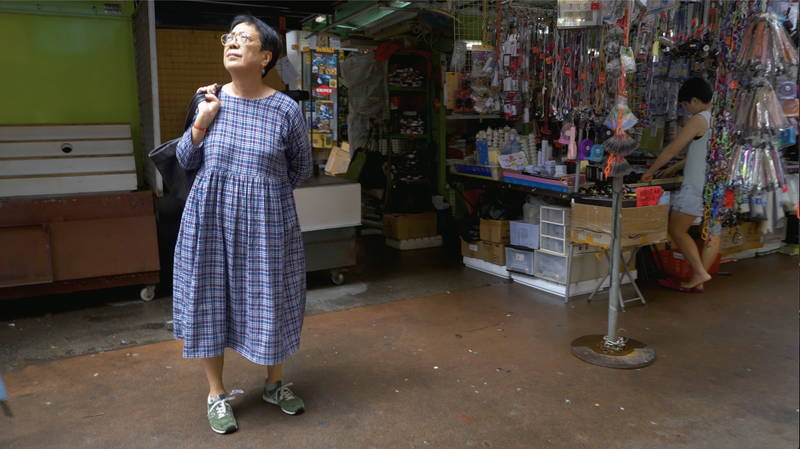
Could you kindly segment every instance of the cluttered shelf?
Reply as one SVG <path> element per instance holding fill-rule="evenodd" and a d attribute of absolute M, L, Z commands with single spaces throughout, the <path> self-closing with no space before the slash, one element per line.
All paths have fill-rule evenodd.
<path fill-rule="evenodd" d="M 504 116 L 497 114 L 489 114 L 467 113 L 451 113 L 445 116 L 447 120 L 493 120 L 504 119 Z"/>
<path fill-rule="evenodd" d="M 415 87 L 407 87 L 393 86 L 388 87 L 389 92 L 413 93 L 427 93 L 427 89 L 423 87 L 413 88 Z"/>
<path fill-rule="evenodd" d="M 417 135 L 413 134 L 398 134 L 396 135 L 390 135 L 391 140 L 392 139 L 398 139 L 396 140 L 405 139 L 411 140 L 418 139 L 428 139 L 429 137 L 428 135 L 422 134 Z"/>
<path fill-rule="evenodd" d="M 577 190 L 594 186 L 595 182 L 587 182 L 585 175 L 580 175 L 578 189 L 575 188 L 575 174 L 554 177 L 544 176 L 536 176 L 513 170 L 503 169 L 498 166 L 488 166 L 460 163 L 450 163 L 450 174 L 462 177 L 523 187 L 533 189 L 537 191 L 548 191 L 557 193 L 559 197 L 567 197 L 578 193 Z M 657 186 L 665 190 L 672 190 L 678 187 L 682 181 L 682 177 L 655 179 L 646 183 L 629 183 L 625 186 L 632 189 Z"/>

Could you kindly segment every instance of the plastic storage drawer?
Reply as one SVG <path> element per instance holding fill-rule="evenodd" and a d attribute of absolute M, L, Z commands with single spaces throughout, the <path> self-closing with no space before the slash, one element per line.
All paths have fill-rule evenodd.
<path fill-rule="evenodd" d="M 540 222 L 545 223 L 543 222 L 550 223 L 561 225 L 566 225 L 568 221 L 569 208 L 556 207 L 548 206 L 541 206 L 540 211 Z"/>
<path fill-rule="evenodd" d="M 538 224 L 534 224 L 518 221 L 512 221 L 510 224 L 510 242 L 512 246 L 517 246 L 532 249 L 539 249 L 539 231 L 540 227 Z"/>
<path fill-rule="evenodd" d="M 557 255 L 565 255 L 568 248 L 568 246 L 565 240 L 548 237 L 542 235 L 540 238 L 540 249 Z"/>
<path fill-rule="evenodd" d="M 563 284 L 565 284 L 567 279 L 567 257 L 552 254 L 540 251 L 535 252 L 533 271 L 533 275 L 540 278 Z"/>
<path fill-rule="evenodd" d="M 506 247 L 506 267 L 508 270 L 518 272 L 529 275 L 534 275 L 534 265 L 535 253 L 533 250 L 510 247 Z"/>
<path fill-rule="evenodd" d="M 564 240 L 566 236 L 566 225 L 560 225 L 547 222 L 543 222 L 540 226 L 540 235 Z"/>

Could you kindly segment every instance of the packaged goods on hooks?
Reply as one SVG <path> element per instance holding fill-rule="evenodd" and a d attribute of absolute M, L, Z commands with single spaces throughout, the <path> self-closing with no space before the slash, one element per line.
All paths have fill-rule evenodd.
<path fill-rule="evenodd" d="M 473 107 L 476 112 L 483 114 L 490 114 L 500 112 L 502 105 L 498 98 L 499 90 L 499 75 L 494 51 L 489 49 L 485 50 L 472 50 L 471 55 L 470 87 L 472 92 L 470 97 L 473 103 Z"/>
<path fill-rule="evenodd" d="M 389 87 L 410 88 L 418 88 L 422 87 L 425 79 L 424 75 L 418 70 L 412 67 L 408 67 L 404 68 L 398 68 L 390 73 L 388 80 Z"/>
<path fill-rule="evenodd" d="M 789 39 L 785 28 L 779 24 L 776 16 L 772 14 L 759 14 L 752 19 L 743 32 L 742 43 L 735 61 L 737 65 L 743 72 L 742 84 L 750 84 L 749 88 L 742 89 L 737 98 L 734 124 L 740 143 L 735 148 L 730 167 L 729 185 L 743 193 L 758 195 L 761 191 L 784 189 L 786 185 L 784 168 L 778 147 L 782 131 L 791 127 L 768 76 L 778 76 L 798 65 L 797 51 Z M 755 78 L 748 80 L 748 75 Z"/>
<path fill-rule="evenodd" d="M 735 188 L 740 189 L 745 193 L 753 193 L 757 194 L 763 191 L 782 189 L 786 185 L 783 165 L 779 151 L 770 142 L 762 143 L 757 147 L 748 143 L 737 146 L 731 164 L 729 185 Z"/>
<path fill-rule="evenodd" d="M 792 206 L 780 148 L 795 132 L 797 124 L 788 121 L 781 100 L 796 98 L 796 88 L 790 88 L 789 83 L 796 87 L 797 52 L 776 17 L 762 13 L 767 3 L 757 2 L 723 2 L 720 8 L 718 74 L 715 89 L 713 132 L 708 162 L 705 196 L 706 204 L 703 234 L 707 239 L 709 228 L 720 222 L 727 227 L 736 225 L 738 213 L 752 219 L 766 219 L 771 223 L 775 216 L 765 213 L 765 205 L 773 203 Z"/>
<path fill-rule="evenodd" d="M 783 111 L 782 106 L 771 85 L 768 81 L 762 78 L 754 81 L 749 89 L 742 89 L 736 101 L 735 122 L 736 133 L 744 139 L 767 140 L 772 141 L 785 129 L 790 126 Z"/>
<path fill-rule="evenodd" d="M 741 49 L 737 57 L 736 62 L 741 69 L 752 71 L 757 74 L 768 75 L 780 75 L 791 67 L 798 65 L 798 54 L 784 28 L 779 22 L 776 15 L 765 13 L 757 16 L 744 30 Z"/>

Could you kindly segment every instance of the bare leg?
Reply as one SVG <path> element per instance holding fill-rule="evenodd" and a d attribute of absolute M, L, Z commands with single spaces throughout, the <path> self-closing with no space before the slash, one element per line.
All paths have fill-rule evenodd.
<path fill-rule="evenodd" d="M 273 384 L 278 382 L 282 380 L 282 371 L 283 363 L 278 365 L 274 365 L 268 366 L 268 371 L 267 384 Z"/>
<path fill-rule="evenodd" d="M 701 257 L 704 269 L 708 272 L 716 260 L 719 251 L 721 236 L 717 235 L 711 234 L 708 240 L 704 242 L 703 251 L 702 249 Z M 697 285 L 697 288 L 703 289 L 703 283 Z"/>
<path fill-rule="evenodd" d="M 209 385 L 209 396 L 214 397 L 226 393 L 223 383 L 222 377 L 224 364 L 224 356 L 220 356 L 211 358 L 206 358 L 202 359 L 204 369 Z"/>
<path fill-rule="evenodd" d="M 682 287 L 691 289 L 711 279 L 704 266 L 696 244 L 692 238 L 688 233 L 688 230 L 697 217 L 672 210 L 670 215 L 669 226 L 669 232 L 671 237 L 677 244 L 692 269 L 693 273 L 691 277 L 688 281 L 681 284 Z"/>

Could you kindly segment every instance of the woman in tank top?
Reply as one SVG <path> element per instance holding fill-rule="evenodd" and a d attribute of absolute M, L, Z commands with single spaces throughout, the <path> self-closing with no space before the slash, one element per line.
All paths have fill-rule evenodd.
<path fill-rule="evenodd" d="M 679 192 L 672 197 L 669 224 L 669 233 L 672 239 L 678 246 L 692 269 L 692 276 L 684 282 L 669 279 L 660 281 L 663 286 L 685 292 L 702 292 L 703 286 L 711 277 L 707 271 L 716 258 L 719 247 L 719 235 L 714 235 L 705 243 L 702 256 L 688 231 L 691 225 L 697 221 L 704 213 L 703 193 L 705 189 L 706 171 L 706 161 L 711 131 L 711 103 L 713 91 L 710 85 L 702 78 L 691 78 L 683 83 L 678 94 L 678 100 L 692 116 L 671 143 L 664 148 L 653 164 L 641 178 L 643 182 L 650 181 L 660 169 L 685 149 L 687 154 L 684 159 L 661 172 L 659 176 L 666 177 L 674 176 L 682 167 L 685 176 Z"/>

